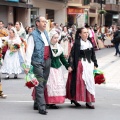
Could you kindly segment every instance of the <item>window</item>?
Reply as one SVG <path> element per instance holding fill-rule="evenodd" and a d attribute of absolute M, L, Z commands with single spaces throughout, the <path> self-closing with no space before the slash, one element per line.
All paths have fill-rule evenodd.
<path fill-rule="evenodd" d="M 91 0 L 84 0 L 84 3 L 82 4 L 86 5 L 90 4 Z"/>
<path fill-rule="evenodd" d="M 119 0 L 116 0 L 116 4 L 118 5 L 119 4 Z"/>
<path fill-rule="evenodd" d="M 39 8 L 32 8 L 31 11 L 31 25 L 35 25 L 35 20 L 36 18 L 39 14 Z"/>
<path fill-rule="evenodd" d="M 54 21 L 54 16 L 55 12 L 54 14 L 55 11 L 50 9 L 46 9 L 46 18 L 52 21 Z"/>
<path fill-rule="evenodd" d="M 94 0 L 95 3 L 101 3 L 101 1 L 103 5 L 104 4 L 106 3 L 106 0 Z"/>

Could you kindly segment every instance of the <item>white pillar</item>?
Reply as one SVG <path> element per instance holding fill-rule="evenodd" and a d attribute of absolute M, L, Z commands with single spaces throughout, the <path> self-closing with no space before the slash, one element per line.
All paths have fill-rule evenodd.
<path fill-rule="evenodd" d="M 26 12 L 25 23 L 26 26 L 31 26 L 31 10 L 30 9 L 26 9 Z"/>

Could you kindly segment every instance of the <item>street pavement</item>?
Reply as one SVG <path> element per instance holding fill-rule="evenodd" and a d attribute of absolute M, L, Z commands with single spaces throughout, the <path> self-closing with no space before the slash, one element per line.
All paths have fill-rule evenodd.
<path fill-rule="evenodd" d="M 18 79 L 13 79 L 13 75 L 9 80 L 4 80 L 5 74 L 2 74 L 2 78 L 3 90 L 6 95 L 7 93 L 7 98 L 5 99 L 0 98 L 0 120 L 119 120 L 120 118 L 120 71 L 120 57 L 118 56 L 114 56 L 115 52 L 114 48 L 107 48 L 96 51 L 96 55 L 98 60 L 99 68 L 100 69 L 104 72 L 106 79 L 106 84 L 96 85 L 96 97 L 95 108 L 94 110 L 88 109 L 85 107 L 85 103 L 84 102 L 80 102 L 82 106 L 82 107 L 77 108 L 73 105 L 71 105 L 69 100 L 66 99 L 66 103 L 59 105 L 60 108 L 56 110 L 50 109 L 47 110 L 48 114 L 44 116 L 44 115 L 39 114 L 37 110 L 33 110 L 33 101 L 31 95 L 32 89 L 28 89 L 25 85 L 24 74 L 20 74 Z M 63 66 L 64 75 L 65 81 L 67 78 L 67 72 Z"/>

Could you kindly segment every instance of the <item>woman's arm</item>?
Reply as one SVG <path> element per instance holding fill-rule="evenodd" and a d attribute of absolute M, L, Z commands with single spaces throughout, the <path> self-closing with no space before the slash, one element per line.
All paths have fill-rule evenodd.
<path fill-rule="evenodd" d="M 91 58 L 94 63 L 94 66 L 97 67 L 98 67 L 97 61 L 95 53 L 94 48 L 92 48 L 92 54 Z"/>
<path fill-rule="evenodd" d="M 69 64 L 66 60 L 63 54 L 63 52 L 60 56 L 60 60 L 62 63 L 66 68 L 67 70 L 69 66 Z"/>

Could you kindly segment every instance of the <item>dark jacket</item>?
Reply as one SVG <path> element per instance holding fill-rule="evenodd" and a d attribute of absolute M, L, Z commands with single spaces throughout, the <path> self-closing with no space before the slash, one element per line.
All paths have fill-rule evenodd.
<path fill-rule="evenodd" d="M 114 33 L 113 40 L 114 45 L 115 44 L 120 42 L 120 30 L 118 30 Z"/>

